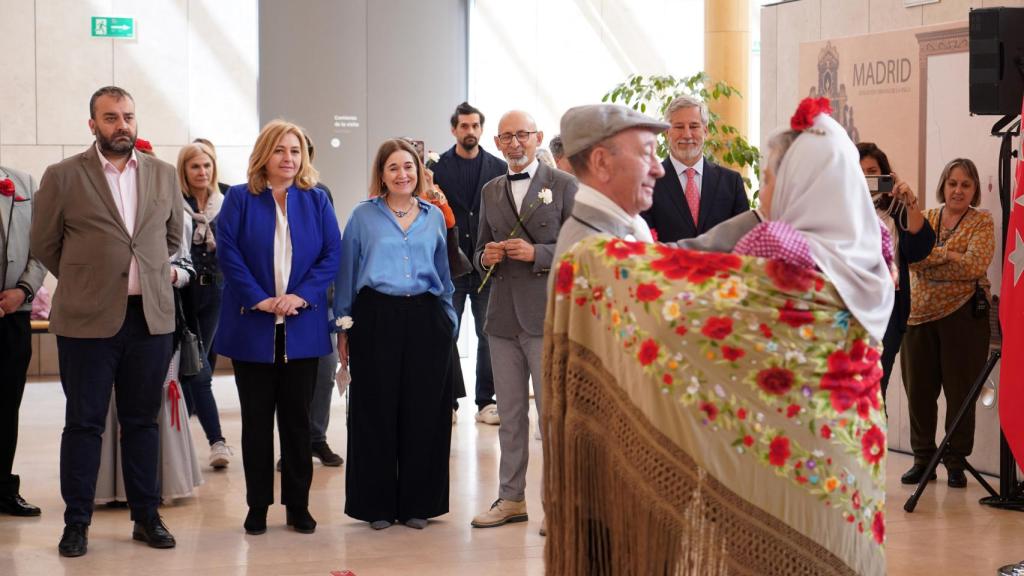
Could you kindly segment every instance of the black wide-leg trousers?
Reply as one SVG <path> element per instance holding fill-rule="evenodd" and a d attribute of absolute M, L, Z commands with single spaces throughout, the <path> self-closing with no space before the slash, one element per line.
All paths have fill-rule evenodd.
<path fill-rule="evenodd" d="M 453 400 L 449 371 L 451 360 L 453 326 L 438 297 L 428 294 L 406 297 L 388 296 L 364 287 L 359 293 L 353 306 L 353 326 L 348 332 L 352 382 L 349 389 L 348 451 L 345 512 L 351 517 L 369 522 L 432 518 L 447 513 L 449 506 L 449 458 L 451 439 L 451 408 Z"/>

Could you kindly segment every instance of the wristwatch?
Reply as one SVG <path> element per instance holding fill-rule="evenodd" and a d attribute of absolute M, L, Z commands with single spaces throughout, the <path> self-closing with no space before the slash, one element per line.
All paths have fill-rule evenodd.
<path fill-rule="evenodd" d="M 15 286 L 22 290 L 25 294 L 25 303 L 31 303 L 34 299 L 34 293 L 28 285 L 24 283 L 19 283 Z"/>

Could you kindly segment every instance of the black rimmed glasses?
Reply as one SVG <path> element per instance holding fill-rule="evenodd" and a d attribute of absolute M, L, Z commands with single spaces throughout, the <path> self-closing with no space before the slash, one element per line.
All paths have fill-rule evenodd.
<path fill-rule="evenodd" d="M 524 144 L 529 141 L 531 136 L 538 133 L 538 131 L 519 131 L 514 133 L 503 133 L 498 135 L 497 137 L 500 143 L 504 145 L 512 144 L 511 143 L 514 137 L 519 143 Z"/>

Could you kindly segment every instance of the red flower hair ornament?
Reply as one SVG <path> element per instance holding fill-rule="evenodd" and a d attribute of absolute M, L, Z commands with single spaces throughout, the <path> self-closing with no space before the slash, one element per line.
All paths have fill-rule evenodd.
<path fill-rule="evenodd" d="M 790 123 L 791 129 L 798 132 L 803 132 L 812 126 L 816 117 L 823 113 L 831 115 L 832 111 L 829 98 L 822 97 L 820 98 L 806 98 L 801 101 L 795 113 L 791 118 Z"/>

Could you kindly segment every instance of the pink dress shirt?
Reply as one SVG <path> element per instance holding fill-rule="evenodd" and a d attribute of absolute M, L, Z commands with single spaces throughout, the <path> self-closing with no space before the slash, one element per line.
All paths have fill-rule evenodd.
<path fill-rule="evenodd" d="M 110 191 L 129 236 L 133 236 L 138 207 L 137 173 L 138 163 L 135 150 L 133 151 L 123 171 L 119 171 L 116 166 L 106 159 L 97 145 L 96 147 Z M 128 282 L 128 295 L 142 295 L 136 256 L 133 255 L 130 262 Z"/>

